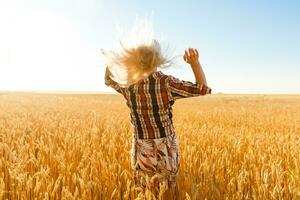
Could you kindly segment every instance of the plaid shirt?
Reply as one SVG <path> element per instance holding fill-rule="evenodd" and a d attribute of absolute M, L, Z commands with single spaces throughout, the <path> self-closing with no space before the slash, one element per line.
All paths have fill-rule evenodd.
<path fill-rule="evenodd" d="M 105 77 L 105 84 L 115 89 L 119 93 L 123 95 L 127 102 L 126 103 L 130 110 L 131 122 L 134 129 L 134 133 L 138 139 L 153 139 L 165 137 L 175 133 L 174 130 L 172 118 L 172 106 L 177 99 L 192 97 L 208 94 L 211 94 L 211 88 L 203 84 L 195 83 L 188 81 L 180 80 L 170 75 L 167 75 L 160 71 L 155 71 L 146 78 L 139 81 L 138 82 L 127 87 L 122 87 L 116 82 L 109 77 Z"/>

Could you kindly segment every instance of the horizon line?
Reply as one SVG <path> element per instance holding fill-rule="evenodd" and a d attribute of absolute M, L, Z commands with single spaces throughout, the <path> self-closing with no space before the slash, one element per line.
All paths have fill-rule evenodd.
<path fill-rule="evenodd" d="M 0 94 L 7 93 L 31 93 L 50 94 L 120 94 L 116 92 L 94 91 L 96 90 L 87 91 L 83 91 L 77 90 L 79 91 L 71 90 L 0 90 Z M 220 92 L 216 92 L 209 95 L 291 95 L 295 96 L 300 95 L 300 93 L 234 93 Z"/>

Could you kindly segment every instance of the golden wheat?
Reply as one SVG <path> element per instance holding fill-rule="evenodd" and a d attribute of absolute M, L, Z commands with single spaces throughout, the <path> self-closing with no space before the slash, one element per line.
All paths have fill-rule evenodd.
<path fill-rule="evenodd" d="M 2 93 L 0 97 L 0 198 L 5 199 L 140 199 L 152 196 L 148 190 L 145 194 L 133 185 L 129 155 L 132 130 L 129 117 L 129 111 L 121 95 L 96 94 L 92 95 L 10 93 Z M 178 178 L 179 199 L 300 199 L 300 96 L 254 95 L 210 95 L 179 100 L 174 105 L 174 125 L 178 138 L 181 152 L 180 171 Z"/>

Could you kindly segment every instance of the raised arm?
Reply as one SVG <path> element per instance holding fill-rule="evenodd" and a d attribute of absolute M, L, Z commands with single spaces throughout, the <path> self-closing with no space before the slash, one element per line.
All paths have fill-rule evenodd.
<path fill-rule="evenodd" d="M 183 57 L 185 61 L 191 65 L 196 81 L 195 83 L 189 81 L 181 80 L 173 76 L 169 75 L 168 74 L 166 79 L 167 87 L 170 92 L 171 101 L 174 100 L 182 98 L 192 97 L 202 95 L 211 94 L 211 88 L 207 86 L 207 84 L 205 76 L 199 61 L 199 54 L 197 50 L 198 49 L 191 49 L 191 47 L 188 51 L 186 50 L 184 55 Z"/>
<path fill-rule="evenodd" d="M 104 82 L 105 80 L 105 85 L 109 86 L 115 89 L 117 92 L 122 94 L 123 90 L 123 88 L 119 86 L 119 84 L 113 80 L 112 80 L 110 76 L 111 76 L 111 72 L 109 70 L 107 66 L 106 68 L 105 75 Z"/>
<path fill-rule="evenodd" d="M 207 83 L 206 78 L 201 65 L 199 61 L 199 54 L 197 49 L 190 48 L 187 50 L 185 50 L 185 55 L 184 53 L 183 59 L 190 65 L 192 69 L 197 83 L 206 85 L 207 87 Z"/>

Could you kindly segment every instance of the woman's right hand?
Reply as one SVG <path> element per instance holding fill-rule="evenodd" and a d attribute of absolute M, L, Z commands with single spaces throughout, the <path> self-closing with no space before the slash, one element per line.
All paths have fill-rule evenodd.
<path fill-rule="evenodd" d="M 187 50 L 185 50 L 185 53 L 183 57 L 185 61 L 186 62 L 190 64 L 194 73 L 197 84 L 198 83 L 202 84 L 207 85 L 206 78 L 201 65 L 199 61 L 199 54 L 197 49 L 195 49 L 189 48 L 187 52 Z"/>
<path fill-rule="evenodd" d="M 184 61 L 191 65 L 192 69 L 194 67 L 199 67 L 200 63 L 199 62 L 199 54 L 197 49 L 190 48 L 186 50 L 185 49 L 185 53 L 183 57 Z"/>

